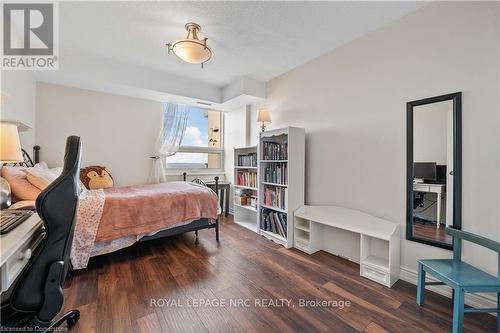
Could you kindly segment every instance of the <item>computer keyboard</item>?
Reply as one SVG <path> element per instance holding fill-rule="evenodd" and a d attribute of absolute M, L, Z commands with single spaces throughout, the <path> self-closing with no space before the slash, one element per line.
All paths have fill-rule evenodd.
<path fill-rule="evenodd" d="M 4 234 L 7 233 L 29 218 L 34 212 L 33 210 L 0 210 L 0 234 Z"/>

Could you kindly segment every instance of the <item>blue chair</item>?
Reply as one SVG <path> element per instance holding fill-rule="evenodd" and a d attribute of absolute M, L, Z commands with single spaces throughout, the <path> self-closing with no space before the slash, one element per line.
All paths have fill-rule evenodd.
<path fill-rule="evenodd" d="M 497 333 L 500 333 L 500 243 L 494 241 L 471 233 L 452 228 L 447 228 L 446 233 L 454 237 L 453 240 L 454 249 L 453 254 L 453 259 L 434 259 L 418 260 L 418 267 L 417 304 L 421 306 L 424 304 L 424 293 L 426 285 L 449 285 L 453 290 L 453 333 L 458 333 L 462 332 L 462 328 L 464 313 L 477 312 L 497 313 Z M 471 242 L 487 248 L 498 253 L 498 262 L 499 276 L 497 277 L 484 272 L 466 263 L 461 261 L 462 240 Z M 464 297 L 465 293 L 476 293 L 479 292 L 492 292 L 497 293 L 497 308 L 464 308 Z M 425 282 L 426 272 L 437 278 L 440 282 Z"/>

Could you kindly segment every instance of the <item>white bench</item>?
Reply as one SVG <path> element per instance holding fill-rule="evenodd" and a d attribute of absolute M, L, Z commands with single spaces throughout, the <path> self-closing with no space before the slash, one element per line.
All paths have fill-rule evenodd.
<path fill-rule="evenodd" d="M 324 249 L 324 226 L 334 229 L 336 228 L 359 234 L 360 240 L 359 262 L 360 266 L 360 275 L 390 287 L 398 280 L 400 263 L 400 227 L 398 223 L 391 222 L 357 210 L 336 206 L 303 206 L 294 212 L 294 247 L 309 254 Z M 349 243 L 356 247 L 358 243 Z"/>

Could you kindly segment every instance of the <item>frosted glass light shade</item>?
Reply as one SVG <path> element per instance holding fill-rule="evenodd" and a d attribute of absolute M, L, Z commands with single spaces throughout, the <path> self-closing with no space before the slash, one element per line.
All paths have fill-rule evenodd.
<path fill-rule="evenodd" d="M 207 44 L 207 38 L 199 39 L 198 32 L 202 29 L 197 23 L 190 22 L 185 25 L 185 28 L 188 32 L 186 38 L 170 43 L 166 44 L 168 48 L 168 53 L 172 52 L 183 61 L 193 64 L 203 64 L 212 58 L 212 51 Z"/>
<path fill-rule="evenodd" d="M 190 63 L 194 64 L 198 64 L 203 63 L 207 61 L 211 58 L 212 53 L 209 47 L 205 46 L 204 43 L 194 40 L 184 39 L 175 42 L 172 46 L 172 50 L 174 54 L 184 61 Z"/>
<path fill-rule="evenodd" d="M 17 124 L 12 123 L 8 123 L 2 122 L 0 125 L 0 163 L 6 163 L 19 162 L 23 161 L 23 158 L 21 150 L 21 146 L 19 137 Z"/>
<path fill-rule="evenodd" d="M 271 119 L 270 114 L 268 109 L 262 108 L 263 109 L 259 109 L 258 114 L 257 122 L 271 123 Z"/>

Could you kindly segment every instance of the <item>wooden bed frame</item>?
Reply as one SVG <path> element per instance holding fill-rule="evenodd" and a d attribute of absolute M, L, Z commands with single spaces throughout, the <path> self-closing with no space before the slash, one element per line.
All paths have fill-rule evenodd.
<path fill-rule="evenodd" d="M 206 218 L 195 220 L 185 225 L 171 228 L 161 231 L 151 236 L 145 236 L 140 239 L 139 242 L 182 234 L 188 232 L 195 231 L 195 244 L 199 244 L 198 237 L 198 231 L 205 229 L 215 229 L 216 241 L 219 242 L 219 217 L 217 214 L 217 219 L 213 222 Z M 22 148 L 22 153 L 24 161 L 15 163 L 9 165 L 18 166 L 32 167 L 40 161 L 40 154 L 41 146 L 33 146 L 33 153 L 34 159 L 32 160 L 29 154 Z M 215 192 L 218 197 L 219 181 L 219 176 L 214 176 L 215 184 Z M 183 181 L 187 181 L 187 173 L 183 172 Z M 199 179 L 194 179 L 193 182 L 200 183 Z"/>

